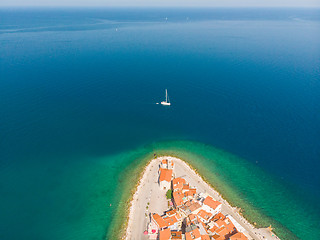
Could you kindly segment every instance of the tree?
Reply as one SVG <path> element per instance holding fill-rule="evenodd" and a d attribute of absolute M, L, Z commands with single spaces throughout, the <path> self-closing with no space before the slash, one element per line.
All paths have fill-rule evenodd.
<path fill-rule="evenodd" d="M 173 190 L 169 189 L 166 194 L 167 199 L 171 199 L 172 197 L 172 191 Z"/>

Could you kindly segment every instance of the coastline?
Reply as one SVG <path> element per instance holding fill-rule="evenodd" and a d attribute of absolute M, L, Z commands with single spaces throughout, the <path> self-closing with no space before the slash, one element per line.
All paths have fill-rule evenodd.
<path fill-rule="evenodd" d="M 121 239 L 131 239 L 131 233 L 134 223 L 134 213 L 137 207 L 137 203 L 142 190 L 147 180 L 147 176 L 149 171 L 155 166 L 163 159 L 169 158 L 171 159 L 185 168 L 189 174 L 194 175 L 192 176 L 200 180 L 198 182 L 206 188 L 216 200 L 220 201 L 228 210 L 229 214 L 236 219 L 237 219 L 240 224 L 245 226 L 245 227 L 251 234 L 252 239 L 262 239 L 265 237 L 269 237 L 266 239 L 280 239 L 272 232 L 266 228 L 256 228 L 253 223 L 249 222 L 241 213 L 241 209 L 235 206 L 233 206 L 223 198 L 223 196 L 209 183 L 199 173 L 199 172 L 186 161 L 180 158 L 175 157 L 171 156 L 159 156 L 161 157 L 154 158 L 148 161 L 145 165 L 140 175 L 135 188 L 131 196 L 129 204 L 127 210 L 127 214 L 126 223 L 124 224 L 125 230 L 121 235 Z"/>
<path fill-rule="evenodd" d="M 132 228 L 133 222 L 133 213 L 136 207 L 136 202 L 138 201 L 138 197 L 140 192 L 142 188 L 142 185 L 146 179 L 146 174 L 151 167 L 152 165 L 156 163 L 155 159 L 150 159 L 145 165 L 142 172 L 141 172 L 137 183 L 135 186 L 134 192 L 131 195 L 130 202 L 127 209 L 128 213 L 126 220 L 125 227 L 126 230 L 124 232 L 121 237 L 121 239 L 130 239 L 130 233 Z"/>

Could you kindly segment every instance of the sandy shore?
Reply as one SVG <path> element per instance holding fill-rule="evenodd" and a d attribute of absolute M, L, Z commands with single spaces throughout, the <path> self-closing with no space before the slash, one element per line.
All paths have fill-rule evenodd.
<path fill-rule="evenodd" d="M 165 193 L 159 189 L 157 181 L 158 177 L 158 172 L 160 160 L 159 158 L 150 161 L 148 165 L 144 169 L 142 176 L 139 180 L 139 183 L 137 188 L 130 203 L 129 218 L 125 235 L 122 239 L 139 240 L 148 239 L 148 236 L 142 234 L 145 231 L 150 220 L 148 216 L 150 212 L 155 212 L 161 214 L 168 208 L 167 201 L 165 197 Z"/>
<path fill-rule="evenodd" d="M 164 156 L 151 160 L 144 170 L 141 178 L 139 179 L 139 183 L 137 188 L 130 203 L 129 218 L 125 235 L 122 239 L 131 240 L 139 240 L 148 239 L 148 237 L 142 233 L 147 229 L 147 225 L 150 221 L 149 216 L 150 212 L 162 215 L 164 211 L 168 209 L 167 201 L 165 197 L 165 192 L 160 189 L 157 182 L 159 165 L 162 159 L 171 159 L 175 164 L 174 173 L 174 177 L 183 177 L 192 186 L 196 187 L 198 193 L 202 192 L 210 195 L 214 198 L 222 203 L 222 214 L 231 216 L 242 227 L 242 231 L 251 239 L 260 240 L 264 239 L 279 240 L 279 238 L 267 229 L 263 228 L 256 228 L 240 215 L 237 208 L 231 206 L 222 196 L 203 180 L 201 176 L 194 171 L 185 161 L 171 156 Z"/>

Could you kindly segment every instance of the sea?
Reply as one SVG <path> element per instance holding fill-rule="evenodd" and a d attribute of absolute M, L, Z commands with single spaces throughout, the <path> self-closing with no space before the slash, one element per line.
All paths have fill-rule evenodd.
<path fill-rule="evenodd" d="M 28 239 L 33 240 L 89 240 L 116 239 L 122 228 L 130 195 L 144 166 L 154 155 L 174 155 L 186 160 L 232 204 L 241 208 L 244 216 L 261 227 L 271 226 L 281 239 L 320 240 L 320 8 L 71 8 L 2 8 L 0 10 L 0 240 Z M 165 99 L 165 89 L 169 90 L 170 107 L 157 104 Z"/>

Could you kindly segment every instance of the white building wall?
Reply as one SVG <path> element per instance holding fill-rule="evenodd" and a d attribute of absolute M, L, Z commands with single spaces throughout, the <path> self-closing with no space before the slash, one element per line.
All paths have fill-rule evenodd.
<path fill-rule="evenodd" d="M 174 231 L 175 230 L 179 230 L 179 224 L 177 221 L 176 223 L 168 227 L 169 228 Z"/>
<path fill-rule="evenodd" d="M 219 214 L 217 213 L 221 212 L 222 204 L 221 204 L 215 209 L 213 209 L 207 205 L 204 204 L 202 207 L 205 211 L 212 213 L 214 215 Z"/>
<path fill-rule="evenodd" d="M 208 206 L 204 204 L 202 207 L 203 209 L 204 210 L 213 214 L 214 214 L 214 209 L 213 209 Z"/>
<path fill-rule="evenodd" d="M 165 181 L 161 181 L 160 184 L 160 188 L 164 190 L 167 190 L 171 188 L 171 186 L 170 182 Z"/>
<path fill-rule="evenodd" d="M 222 206 L 222 204 L 220 204 L 216 209 L 217 214 L 218 213 L 221 212 Z"/>

